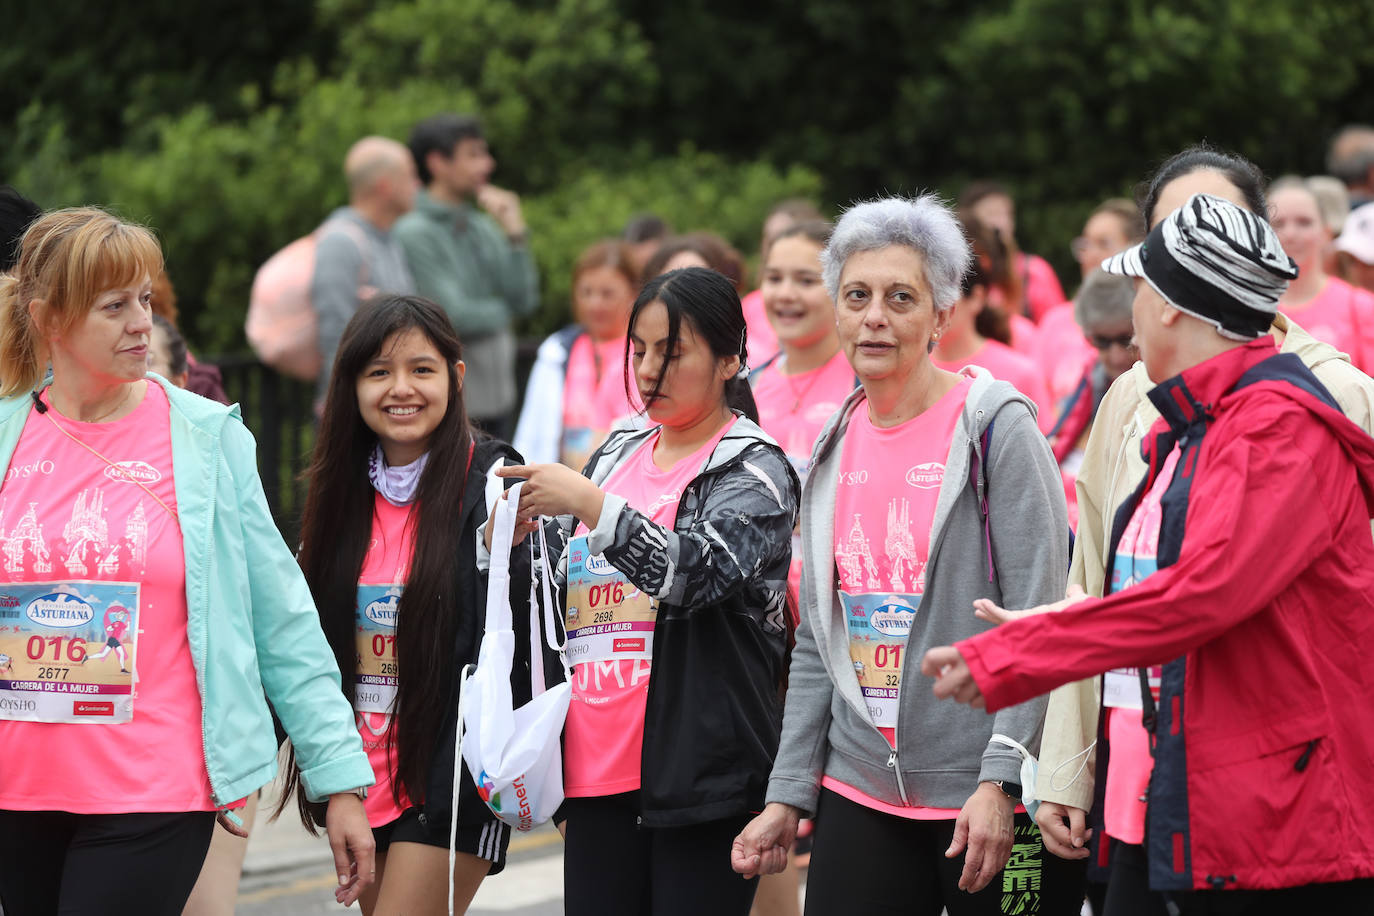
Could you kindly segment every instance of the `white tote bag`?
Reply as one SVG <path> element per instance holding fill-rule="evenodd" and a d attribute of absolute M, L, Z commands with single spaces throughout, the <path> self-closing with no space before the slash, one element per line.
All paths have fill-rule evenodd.
<path fill-rule="evenodd" d="M 466 761 L 479 795 L 498 819 L 516 830 L 527 831 L 548 820 L 563 800 L 561 735 L 570 701 L 571 677 L 563 651 L 557 640 L 551 570 L 541 527 L 521 548 L 531 550 L 533 574 L 529 598 L 531 701 L 515 709 L 510 685 L 515 644 L 510 603 L 510 559 L 520 484 L 509 489 L 509 498 L 496 500 L 485 626 L 476 666 L 465 666 L 461 678 L 457 748 L 454 765 L 453 818 L 450 827 L 450 850 L 456 835 L 460 760 Z M 542 652 L 545 641 L 563 663 L 564 681 L 548 688 L 545 683 Z M 538 590 L 542 584 L 544 602 L 542 631 Z M 537 536 L 541 547 L 536 561 L 534 543 Z"/>

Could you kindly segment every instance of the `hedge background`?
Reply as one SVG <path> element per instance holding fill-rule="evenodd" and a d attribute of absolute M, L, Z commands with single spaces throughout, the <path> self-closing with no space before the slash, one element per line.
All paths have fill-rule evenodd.
<path fill-rule="evenodd" d="M 163 240 L 189 338 L 201 353 L 240 350 L 247 294 L 256 265 L 346 199 L 340 164 L 347 146 L 368 132 L 404 139 L 414 121 L 443 109 L 480 113 L 499 164 L 494 181 L 523 194 L 544 286 L 544 308 L 522 330 L 542 334 L 566 321 L 570 265 L 583 246 L 620 228 L 631 213 L 652 209 L 683 230 L 712 228 L 753 254 L 764 210 L 783 196 L 809 195 L 829 211 L 859 197 L 931 188 L 953 195 L 972 177 L 1001 178 L 1018 196 L 1020 243 L 1052 260 L 1070 293 L 1077 275 L 1066 245 L 1101 198 L 1127 192 L 1161 157 L 1203 139 L 1251 157 L 1270 174 L 1323 172 L 1326 143 L 1344 122 L 1374 122 L 1374 23 L 1365 0 L 1317 3 L 1305 0 L 923 0 L 905 3 L 867 0 L 561 0 L 202 0 L 142 0 L 83 16 L 78 6 L 21 1 L 0 57 L 0 175 L 46 207 L 96 202 L 153 225 Z"/>

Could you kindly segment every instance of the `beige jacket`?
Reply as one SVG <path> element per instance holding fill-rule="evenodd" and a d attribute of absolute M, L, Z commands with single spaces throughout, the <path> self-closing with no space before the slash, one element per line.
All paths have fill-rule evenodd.
<path fill-rule="evenodd" d="M 1134 491 L 1147 471 L 1141 452 L 1142 439 L 1159 415 L 1146 395 L 1153 386 L 1139 361 L 1114 383 L 1103 399 L 1091 429 L 1077 483 L 1079 525 L 1068 581 L 1095 596 L 1103 595 L 1113 522 L 1117 509 Z M 1039 799 L 1088 810 L 1093 799 L 1100 691 L 1099 677 L 1062 686 L 1051 693 L 1041 745 L 1037 792 Z M 1285 315 L 1278 314 L 1270 330 L 1281 343 L 1281 351 L 1296 353 L 1333 396 L 1347 417 L 1365 430 L 1374 432 L 1374 381 L 1352 365 L 1347 355 L 1315 339 Z"/>

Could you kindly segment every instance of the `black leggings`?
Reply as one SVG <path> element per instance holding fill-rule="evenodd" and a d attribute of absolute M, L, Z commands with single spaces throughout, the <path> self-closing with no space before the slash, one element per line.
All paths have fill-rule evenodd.
<path fill-rule="evenodd" d="M 1013 848 L 1006 869 L 985 888 L 973 895 L 957 889 L 965 857 L 946 858 L 944 854 L 953 839 L 955 820 L 910 820 L 872 810 L 824 788 L 819 799 L 814 847 L 807 883 L 806 914 L 862 913 L 866 916 L 937 916 L 946 908 L 950 916 L 997 916 L 1017 913 L 1026 916 L 1078 916 L 1084 897 L 1086 862 L 1060 859 L 1044 850 L 1040 834 L 1028 815 L 1015 814 Z"/>
<path fill-rule="evenodd" d="M 137 913 L 141 916 L 179 916 L 194 886 L 207 853 L 215 823 L 214 812 L 155 814 L 82 815 L 63 812 L 0 811 L 0 903 L 11 916 L 81 916 L 116 913 Z"/>
<path fill-rule="evenodd" d="M 730 859 L 732 841 L 751 818 L 743 816 L 677 828 L 647 828 L 638 826 L 639 792 L 611 796 L 567 799 L 561 812 L 567 816 L 564 870 L 565 916 L 748 916 L 758 879 L 746 880 L 732 870 Z"/>

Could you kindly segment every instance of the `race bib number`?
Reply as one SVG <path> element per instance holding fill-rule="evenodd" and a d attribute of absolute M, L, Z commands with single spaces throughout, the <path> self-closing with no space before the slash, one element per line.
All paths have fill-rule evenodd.
<path fill-rule="evenodd" d="M 896 728 L 903 661 L 909 633 L 920 603 L 920 595 L 875 593 L 851 594 L 840 589 L 839 596 L 846 615 L 851 660 L 873 725 L 880 728 Z"/>
<path fill-rule="evenodd" d="M 402 587 L 398 585 L 359 585 L 357 594 L 356 617 L 356 648 L 357 664 L 353 707 L 359 713 L 391 713 L 397 690 L 397 666 L 395 646 L 395 626 Z"/>
<path fill-rule="evenodd" d="M 136 583 L 70 581 L 62 583 L 11 583 L 0 586 L 0 719 L 55 723 L 120 724 L 132 721 L 140 586 Z"/>
<path fill-rule="evenodd" d="M 657 602 L 632 584 L 600 554 L 589 555 L 585 535 L 572 539 L 569 548 L 566 625 L 568 638 L 567 659 L 572 664 L 624 659 L 651 659 Z"/>
<path fill-rule="evenodd" d="M 1103 689 L 1104 703 L 1105 707 L 1140 710 L 1144 708 L 1138 668 L 1121 668 L 1107 672 L 1104 676 Z M 1154 666 L 1149 669 L 1148 680 L 1153 700 L 1158 704 L 1162 677 L 1162 667 Z"/>

